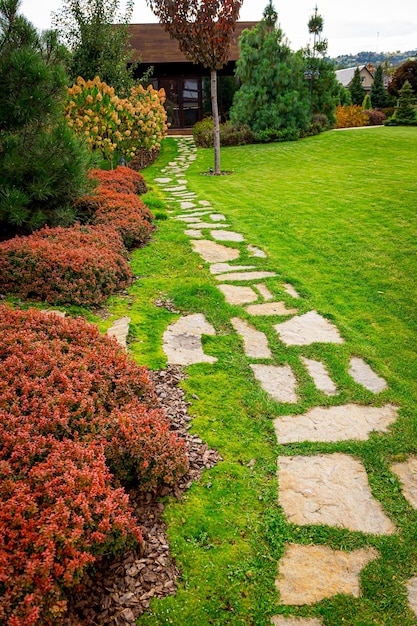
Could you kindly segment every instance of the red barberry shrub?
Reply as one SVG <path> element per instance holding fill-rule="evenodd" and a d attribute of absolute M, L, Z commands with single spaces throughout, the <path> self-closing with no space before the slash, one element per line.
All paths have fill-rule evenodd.
<path fill-rule="evenodd" d="M 152 231 L 152 225 L 153 215 L 137 195 L 132 193 L 122 193 L 100 188 L 96 202 L 96 208 L 93 220 L 95 224 L 102 224 L 111 226 L 119 232 L 122 237 L 124 243 L 127 248 L 143 243 L 149 236 Z"/>
<path fill-rule="evenodd" d="M 65 590 L 79 581 L 86 567 L 104 553 L 112 552 L 134 540 L 141 540 L 141 534 L 134 522 L 126 493 L 120 485 L 124 482 L 135 483 L 142 490 L 156 492 L 161 484 L 174 484 L 188 467 L 184 445 L 169 428 L 169 422 L 163 413 L 155 407 L 155 397 L 145 368 L 135 365 L 119 347 L 116 341 L 100 334 L 95 326 L 80 319 L 67 319 L 33 310 L 21 311 L 2 305 L 0 309 L 0 495 L 0 587 L 3 595 L 0 605 L 0 622 L 12 626 L 61 624 L 66 610 Z"/>
<path fill-rule="evenodd" d="M 128 167 L 120 166 L 113 170 L 106 170 L 96 169 L 90 170 L 89 175 L 91 179 L 97 179 L 100 187 L 107 189 L 124 193 L 133 193 L 141 195 L 148 191 L 145 180 L 141 174 Z"/>
<path fill-rule="evenodd" d="M 44 228 L 26 237 L 16 237 L 0 244 L 0 292 L 11 293 L 27 299 L 42 300 L 55 304 L 99 305 L 103 303 L 109 295 L 120 289 L 126 288 L 131 282 L 133 275 L 125 257 L 125 251 L 121 237 L 115 229 L 107 226 L 76 226 L 69 228 Z"/>
<path fill-rule="evenodd" d="M 386 116 L 382 111 L 375 109 L 369 109 L 363 111 L 363 115 L 367 118 L 367 125 L 383 125 L 384 121 L 386 120 Z"/>

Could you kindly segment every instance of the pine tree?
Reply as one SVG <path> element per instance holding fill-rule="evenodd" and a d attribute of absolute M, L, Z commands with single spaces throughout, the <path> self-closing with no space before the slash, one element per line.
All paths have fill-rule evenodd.
<path fill-rule="evenodd" d="M 384 84 L 383 71 L 382 65 L 379 65 L 376 71 L 373 84 L 372 83 L 370 94 L 373 108 L 377 109 L 381 109 L 391 105 L 391 99 L 388 94 Z"/>
<path fill-rule="evenodd" d="M 17 229 L 25 231 L 34 229 L 46 224 L 67 224 L 76 217 L 71 207 L 75 198 L 89 188 L 87 173 L 90 157 L 86 148 L 73 134 L 64 117 L 63 102 L 67 77 L 62 64 L 67 52 L 57 43 L 56 33 L 48 32 L 41 36 L 25 18 L 18 14 L 20 0 L 2 0 L 0 8 L 0 177 L 2 184 L 0 190 L 0 229 L 8 234 Z"/>
<path fill-rule="evenodd" d="M 351 100 L 352 104 L 361 106 L 364 98 L 366 94 L 365 90 L 362 84 L 359 67 L 356 67 L 352 81 L 349 87 L 349 89 L 351 96 Z"/>
<path fill-rule="evenodd" d="M 406 81 L 400 91 L 398 107 L 394 115 L 393 119 L 397 124 L 404 125 L 417 125 L 417 113 L 413 103 L 414 97 L 413 90 L 409 81 Z"/>
<path fill-rule="evenodd" d="M 290 49 L 281 29 L 277 24 L 277 15 L 270 1 L 264 12 L 264 18 L 253 29 L 243 31 L 239 41 L 240 54 L 235 73 L 241 84 L 240 89 L 236 92 L 230 114 L 231 121 L 236 124 L 246 124 L 256 133 L 268 130 L 297 133 L 306 131 L 309 126 L 309 110 L 308 91 L 303 78 L 303 59 L 301 54 L 294 54 Z"/>

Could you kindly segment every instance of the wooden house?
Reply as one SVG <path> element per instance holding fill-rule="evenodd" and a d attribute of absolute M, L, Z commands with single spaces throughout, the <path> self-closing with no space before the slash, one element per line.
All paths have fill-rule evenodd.
<path fill-rule="evenodd" d="M 154 67 L 150 81 L 156 89 L 164 88 L 166 95 L 166 105 L 171 131 L 190 128 L 198 121 L 202 119 L 204 114 L 204 93 L 203 88 L 204 80 L 210 76 L 210 72 L 200 64 L 192 64 L 179 49 L 177 41 L 169 36 L 160 24 L 133 24 L 129 26 L 129 32 L 131 36 L 130 43 L 133 49 L 135 59 L 141 59 L 137 71 L 137 76 L 141 76 L 150 67 Z M 228 63 L 218 72 L 219 76 L 233 76 L 235 67 L 239 54 L 238 39 L 243 30 L 252 28 L 257 22 L 237 22 Z M 221 92 L 219 96 L 221 102 Z"/>

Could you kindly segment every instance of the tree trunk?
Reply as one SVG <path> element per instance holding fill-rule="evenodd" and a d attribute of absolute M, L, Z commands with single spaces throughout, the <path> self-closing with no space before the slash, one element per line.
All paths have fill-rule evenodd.
<path fill-rule="evenodd" d="M 218 111 L 217 88 L 217 70 L 211 70 L 211 97 L 212 111 L 214 126 L 213 134 L 214 152 L 214 173 L 219 176 L 220 173 L 220 138 L 219 115 Z"/>

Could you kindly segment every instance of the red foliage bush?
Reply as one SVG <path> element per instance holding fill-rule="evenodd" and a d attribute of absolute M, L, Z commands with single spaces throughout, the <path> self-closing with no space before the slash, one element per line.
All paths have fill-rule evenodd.
<path fill-rule="evenodd" d="M 123 193 L 133 193 L 141 195 L 148 191 L 145 180 L 141 174 L 128 167 L 120 166 L 113 170 L 106 170 L 96 169 L 90 170 L 89 174 L 90 178 L 98 180 L 100 187 Z"/>
<path fill-rule="evenodd" d="M 0 243 L 0 291 L 17 295 L 23 298 L 44 300 L 52 304 L 98 305 L 103 303 L 110 294 L 129 285 L 133 277 L 131 270 L 124 256 L 125 252 L 122 240 L 118 232 L 112 228 L 104 226 L 77 226 L 69 228 L 44 228 L 26 237 L 19 237 Z"/>
<path fill-rule="evenodd" d="M 367 125 L 382 125 L 386 119 L 386 115 L 381 111 L 376 109 L 368 109 L 370 110 L 365 110 L 364 109 L 363 114 L 367 119 Z"/>
<path fill-rule="evenodd" d="M 115 550 L 133 539 L 140 540 L 141 535 L 132 518 L 127 495 L 118 481 L 134 481 L 141 489 L 156 491 L 160 484 L 173 484 L 186 469 L 187 463 L 183 443 L 169 430 L 169 423 L 163 413 L 154 406 L 155 400 L 146 369 L 135 365 L 118 346 L 116 341 L 100 334 L 95 326 L 80 320 L 63 319 L 34 310 L 22 311 L 0 306 L 0 490 L 0 585 L 3 595 L 0 611 L 0 622 L 13 626 L 61 623 L 65 612 L 65 589 L 77 582 L 87 566 L 102 553 Z"/>

